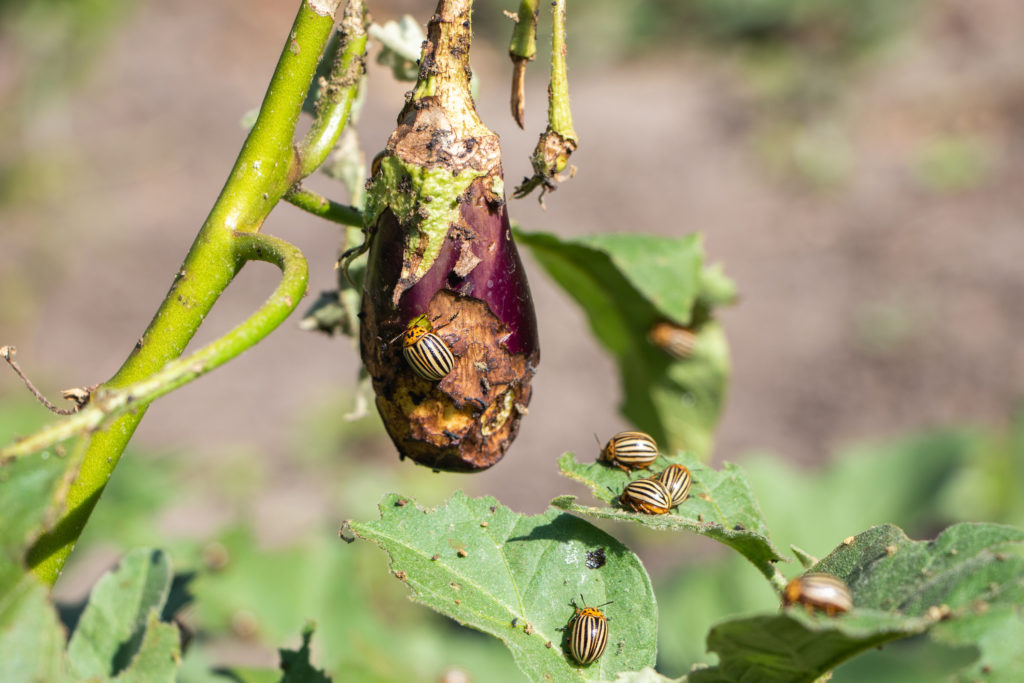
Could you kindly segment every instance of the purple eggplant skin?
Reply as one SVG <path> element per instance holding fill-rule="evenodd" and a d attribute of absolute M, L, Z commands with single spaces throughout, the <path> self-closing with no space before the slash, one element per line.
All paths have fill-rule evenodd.
<path fill-rule="evenodd" d="M 537 326 L 525 272 L 512 238 L 504 203 L 489 202 L 482 189 L 486 181 L 474 181 L 460 205 L 461 223 L 452 226 L 436 260 L 423 278 L 401 293 L 397 308 L 391 300 L 403 262 L 403 229 L 390 211 L 382 213 L 371 245 L 364 285 L 360 350 L 376 391 L 376 403 L 388 432 L 402 456 L 437 470 L 473 471 L 487 468 L 499 461 L 515 437 L 531 396 L 531 380 L 540 357 Z M 437 333 L 456 357 L 453 370 L 437 383 L 419 377 L 403 359 L 400 342 L 392 342 L 413 318 L 425 313 L 434 323 Z M 459 263 L 477 262 L 467 273 L 460 270 Z"/>
<path fill-rule="evenodd" d="M 512 237 L 504 194 L 498 137 L 480 123 L 468 93 L 468 13 L 450 11 L 452 3 L 442 0 L 430 25 L 421 71 L 432 78 L 430 89 L 408 101 L 367 188 L 388 197 L 368 227 L 369 249 L 361 310 L 360 343 L 362 359 L 373 382 L 377 408 L 400 455 L 437 470 L 468 472 L 486 469 L 501 459 L 514 439 L 531 397 L 531 381 L 540 358 L 537 325 L 526 275 Z M 403 357 L 400 336 L 411 320 L 425 313 L 455 358 L 453 370 L 437 382 L 417 375 Z M 446 177 L 467 179 L 450 207 L 438 207 L 442 200 L 416 184 L 423 168 Z M 448 229 L 431 238 L 422 226 L 428 211 L 445 211 Z M 467 69 L 457 80 L 465 80 L 466 93 L 443 79 L 457 69 Z M 391 170 L 394 187 L 382 188 L 384 166 Z M 415 202 L 413 212 L 394 208 Z"/>

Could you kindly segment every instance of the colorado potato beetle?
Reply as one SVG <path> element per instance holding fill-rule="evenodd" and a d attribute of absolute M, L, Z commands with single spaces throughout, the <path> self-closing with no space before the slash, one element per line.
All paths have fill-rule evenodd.
<path fill-rule="evenodd" d="M 667 514 L 672 506 L 670 494 L 663 484 L 656 479 L 640 479 L 627 483 L 618 499 L 621 505 L 634 511 L 654 515 Z"/>
<path fill-rule="evenodd" d="M 599 457 L 599 461 L 614 465 L 626 471 L 633 469 L 647 468 L 658 458 L 658 450 L 657 445 L 653 438 L 645 433 L 637 431 L 624 431 L 613 436 L 604 447 Z"/>
<path fill-rule="evenodd" d="M 657 323 L 650 329 L 648 337 L 653 344 L 672 357 L 678 360 L 683 360 L 692 357 L 697 343 L 697 335 L 693 329 L 677 325 L 666 321 Z"/>
<path fill-rule="evenodd" d="M 581 599 L 584 603 L 584 608 L 578 607 L 574 600 L 572 604 L 576 611 L 569 625 L 569 639 L 568 643 L 570 655 L 581 665 L 588 665 L 600 658 L 606 648 L 608 637 L 608 620 L 599 607 L 588 607 L 581 594 Z"/>
<path fill-rule="evenodd" d="M 807 573 L 792 580 L 787 584 L 783 592 L 783 606 L 790 606 L 796 604 L 804 605 L 809 613 L 815 610 L 824 611 L 830 617 L 840 613 L 848 612 L 853 606 L 852 596 L 846 583 L 837 577 L 826 573 Z"/>
<path fill-rule="evenodd" d="M 671 464 L 654 478 L 662 483 L 670 496 L 671 507 L 676 507 L 686 500 L 688 496 L 692 480 L 690 472 L 685 466 L 677 464 Z"/>
<path fill-rule="evenodd" d="M 424 379 L 433 382 L 439 381 L 449 374 L 454 366 L 454 357 L 448 345 L 435 333 L 430 319 L 424 314 L 411 320 L 402 335 L 403 341 L 403 356 L 415 373 Z"/>

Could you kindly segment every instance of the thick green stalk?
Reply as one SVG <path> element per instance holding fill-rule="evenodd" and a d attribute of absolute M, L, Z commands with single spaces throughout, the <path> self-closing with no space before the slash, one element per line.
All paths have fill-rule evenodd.
<path fill-rule="evenodd" d="M 297 151 L 301 176 L 305 177 L 318 168 L 325 160 L 337 143 L 340 134 L 349 118 L 353 103 L 357 97 L 360 80 L 365 70 L 365 52 L 367 40 L 365 9 L 362 0 L 348 0 L 340 27 L 342 32 L 341 47 L 317 104 L 317 114 L 311 127 Z"/>
<path fill-rule="evenodd" d="M 551 63 L 551 73 L 549 89 L 549 128 L 565 139 L 575 143 L 577 139 L 573 126 L 569 98 L 566 58 L 566 0 L 553 0 L 553 33 Z"/>
<path fill-rule="evenodd" d="M 569 166 L 569 159 L 577 148 L 578 140 L 573 126 L 569 98 L 566 59 L 566 0 L 552 0 L 553 26 L 551 61 L 551 73 L 549 86 L 548 127 L 541 135 L 531 157 L 534 174 L 514 190 L 515 198 L 526 197 L 535 187 L 541 187 L 540 199 L 543 204 L 544 193 L 555 190 L 559 181 L 563 179 L 557 175 L 568 169 L 570 178 L 576 169 Z"/>
<path fill-rule="evenodd" d="M 293 145 L 296 122 L 324 47 L 332 31 L 338 0 L 303 0 L 270 83 L 259 114 L 228 179 L 155 317 L 119 371 L 97 391 L 122 389 L 149 379 L 180 356 L 210 309 L 248 258 L 263 258 L 274 251 L 265 246 L 248 246 L 239 233 L 256 233 L 271 209 L 301 176 Z M 44 582 L 54 583 L 131 436 L 145 412 L 146 403 L 83 438 L 88 442 L 84 462 L 68 494 L 65 511 L 50 532 L 41 537 L 29 552 L 28 563 Z M 240 330 L 236 341 L 250 346 L 261 338 L 262 322 Z M 268 325 L 280 323 L 276 315 L 267 317 Z M 293 295 L 289 310 L 299 303 Z"/>

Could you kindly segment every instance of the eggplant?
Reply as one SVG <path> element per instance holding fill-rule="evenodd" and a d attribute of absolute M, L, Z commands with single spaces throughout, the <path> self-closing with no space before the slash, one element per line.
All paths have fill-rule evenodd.
<path fill-rule="evenodd" d="M 470 472 L 488 468 L 501 459 L 515 437 L 530 400 L 532 378 L 540 358 L 537 325 L 528 283 L 509 225 L 498 137 L 479 120 L 469 90 L 470 1 L 441 0 L 428 26 L 418 82 L 402 110 L 384 151 L 375 159 L 367 190 L 365 221 L 368 249 L 361 310 L 360 343 L 361 357 L 373 383 L 378 411 L 401 457 L 438 470 Z M 427 364 L 441 340 L 453 359 L 450 372 L 435 381 L 431 372 L 417 372 L 402 349 L 414 344 Z M 441 373 L 448 368 L 448 358 L 439 358 Z"/>

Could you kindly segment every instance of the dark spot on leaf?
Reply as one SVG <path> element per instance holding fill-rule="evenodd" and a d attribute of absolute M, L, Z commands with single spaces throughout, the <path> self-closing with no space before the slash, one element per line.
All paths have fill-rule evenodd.
<path fill-rule="evenodd" d="M 746 530 L 744 526 L 742 524 L 738 523 L 732 528 L 736 531 L 742 531 Z"/>

